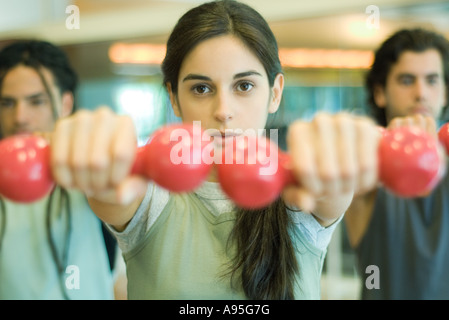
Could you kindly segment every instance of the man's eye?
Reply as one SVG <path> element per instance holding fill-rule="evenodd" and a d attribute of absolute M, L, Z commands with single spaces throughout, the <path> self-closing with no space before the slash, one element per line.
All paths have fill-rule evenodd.
<path fill-rule="evenodd" d="M 403 77 L 400 79 L 400 83 L 405 85 L 409 85 L 413 84 L 413 78 L 409 77 Z"/>
<path fill-rule="evenodd" d="M 47 99 L 41 98 L 35 98 L 37 99 L 33 99 L 29 102 L 31 102 L 31 105 L 35 106 L 39 106 L 43 105 L 47 103 Z"/>
<path fill-rule="evenodd" d="M 14 106 L 14 102 L 10 100 L 0 100 L 0 107 L 3 108 L 10 108 Z"/>
<path fill-rule="evenodd" d="M 429 77 L 427 80 L 428 84 L 433 85 L 438 84 L 438 82 L 439 78 L 437 77 Z"/>

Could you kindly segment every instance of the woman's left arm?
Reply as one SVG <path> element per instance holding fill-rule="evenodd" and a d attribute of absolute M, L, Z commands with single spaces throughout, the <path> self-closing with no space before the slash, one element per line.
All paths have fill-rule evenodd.
<path fill-rule="evenodd" d="M 297 120 L 290 126 L 287 138 L 287 144 L 292 161 L 292 169 L 298 185 L 286 187 L 283 193 L 284 200 L 289 204 L 311 213 L 324 226 L 328 226 L 335 222 L 347 209 L 352 201 L 354 194 L 359 194 L 369 191 L 377 185 L 378 180 L 377 165 L 377 147 L 380 136 L 378 128 L 369 118 L 342 113 L 331 115 L 324 113 L 319 113 L 312 121 L 308 122 Z"/>

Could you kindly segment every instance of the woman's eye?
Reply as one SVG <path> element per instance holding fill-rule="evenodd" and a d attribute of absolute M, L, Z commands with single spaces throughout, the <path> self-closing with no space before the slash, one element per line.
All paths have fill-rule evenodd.
<path fill-rule="evenodd" d="M 254 86 L 252 83 L 248 82 L 242 82 L 237 85 L 237 90 L 243 92 L 247 92 L 251 90 Z"/>
<path fill-rule="evenodd" d="M 193 92 L 196 94 L 205 94 L 210 92 L 210 88 L 209 90 L 208 86 L 204 85 L 200 85 L 193 87 Z"/>

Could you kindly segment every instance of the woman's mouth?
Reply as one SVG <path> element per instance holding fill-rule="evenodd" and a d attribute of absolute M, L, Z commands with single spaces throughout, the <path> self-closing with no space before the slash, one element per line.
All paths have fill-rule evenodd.
<path fill-rule="evenodd" d="M 240 136 L 240 134 L 230 131 L 224 131 L 226 132 L 220 131 L 218 131 L 218 132 L 211 135 L 211 139 L 212 138 L 215 145 L 218 146 L 223 147 L 227 144 L 225 143 L 233 143 L 234 139 L 239 136 Z"/>

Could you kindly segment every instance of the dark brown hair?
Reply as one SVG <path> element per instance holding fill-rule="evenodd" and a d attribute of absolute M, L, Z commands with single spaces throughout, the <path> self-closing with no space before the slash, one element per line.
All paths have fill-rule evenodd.
<path fill-rule="evenodd" d="M 261 210 L 248 210 L 238 209 L 235 225 L 230 236 L 231 243 L 236 245 L 237 252 L 231 270 L 233 280 L 240 279 L 240 285 L 249 299 L 293 299 L 295 278 L 298 271 L 298 267 L 290 230 L 293 225 L 287 212 L 284 202 L 280 199 L 273 204 Z M 229 34 L 237 37 L 255 54 L 263 65 L 268 76 L 270 86 L 274 86 L 275 77 L 282 72 L 276 39 L 267 23 L 260 14 L 250 7 L 236 1 L 225 0 L 206 3 L 189 11 L 180 19 L 169 37 L 166 56 L 162 66 L 165 85 L 170 84 L 173 92 L 176 96 L 180 66 L 187 54 L 196 46 L 203 41 L 215 37 Z"/>

